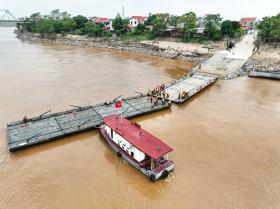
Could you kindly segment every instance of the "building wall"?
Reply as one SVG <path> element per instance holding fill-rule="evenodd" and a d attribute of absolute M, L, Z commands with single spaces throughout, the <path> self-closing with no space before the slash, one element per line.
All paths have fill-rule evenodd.
<path fill-rule="evenodd" d="M 111 31 L 113 30 L 112 21 L 111 19 L 107 24 L 106 27 L 109 27 Z"/>
<path fill-rule="evenodd" d="M 111 20 L 107 22 L 97 23 L 98 24 L 103 24 L 105 28 L 106 26 L 106 28 L 109 27 L 111 32 L 112 31 L 114 30 L 112 24 L 112 20 Z"/>
<path fill-rule="evenodd" d="M 137 19 L 133 18 L 131 20 L 130 18 L 130 23 L 132 26 L 133 27 L 138 27 L 136 26 L 140 23 L 139 22 Z"/>
<path fill-rule="evenodd" d="M 140 162 L 145 159 L 145 154 L 131 144 L 125 139 L 119 135 L 119 134 L 114 131 L 113 132 L 113 138 L 111 138 L 111 128 L 107 126 L 105 126 L 105 130 L 106 132 L 113 141 L 117 144 L 130 155 L 133 155 L 134 159 L 139 162 Z"/>

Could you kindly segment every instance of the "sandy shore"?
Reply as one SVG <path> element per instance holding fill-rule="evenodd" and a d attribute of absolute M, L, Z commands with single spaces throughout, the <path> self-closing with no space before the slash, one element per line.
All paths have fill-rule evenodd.
<path fill-rule="evenodd" d="M 261 49 L 260 53 L 256 53 L 251 57 L 259 61 L 269 61 L 275 64 L 280 64 L 280 47 L 276 48 L 270 45 L 264 45 Z"/>
<path fill-rule="evenodd" d="M 214 55 L 215 52 L 219 50 L 224 49 L 224 43 L 222 42 L 210 42 L 205 44 L 195 43 L 184 43 L 176 41 L 142 41 L 141 43 L 147 44 L 149 45 L 156 46 L 162 49 L 171 51 L 172 52 L 176 52 L 180 54 L 187 55 L 204 55 L 209 56 Z"/>
<path fill-rule="evenodd" d="M 49 37 L 45 36 L 43 37 L 39 34 L 34 34 L 26 32 L 20 32 L 16 31 L 18 38 L 26 40 L 39 41 L 43 40 L 50 41 L 67 45 L 86 47 L 104 48 L 120 50 L 149 55 L 153 56 L 157 56 L 170 59 L 176 59 L 185 61 L 189 62 L 193 62 L 197 64 L 201 64 L 210 58 L 220 46 L 219 44 L 217 45 L 190 44 L 171 42 L 166 42 L 162 41 L 158 43 L 149 41 L 144 42 L 132 41 L 124 41 L 119 38 L 113 37 L 109 37 L 95 38 L 83 36 L 71 35 L 67 35 L 63 36 L 59 34 L 57 35 L 52 35 Z M 208 51 L 206 47 L 210 47 L 212 49 Z"/>
<path fill-rule="evenodd" d="M 254 70 L 252 71 L 271 72 L 280 72 L 280 48 L 276 48 L 270 45 L 266 44 L 261 48 L 260 52 L 255 52 L 247 61 L 244 65 L 245 70 L 249 71 Z"/>

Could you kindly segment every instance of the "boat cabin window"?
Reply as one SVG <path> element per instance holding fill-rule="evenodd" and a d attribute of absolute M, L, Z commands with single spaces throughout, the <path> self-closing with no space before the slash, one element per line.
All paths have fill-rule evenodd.
<path fill-rule="evenodd" d="M 111 138 L 113 138 L 113 129 L 111 129 Z"/>
<path fill-rule="evenodd" d="M 145 154 L 141 151 L 128 142 L 128 141 L 116 132 L 111 128 L 107 126 L 105 126 L 105 130 L 112 140 L 114 142 L 119 145 L 119 146 L 133 157 L 136 161 L 140 162 L 145 159 Z"/>

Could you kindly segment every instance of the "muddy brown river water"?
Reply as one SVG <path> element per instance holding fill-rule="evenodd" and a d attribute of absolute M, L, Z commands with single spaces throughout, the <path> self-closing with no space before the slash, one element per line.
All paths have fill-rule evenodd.
<path fill-rule="evenodd" d="M 187 73 L 193 64 L 178 61 L 116 51 L 73 47 L 46 43 L 22 42 L 14 37 L 12 28 L 0 28 L 0 209 L 43 209 L 142 208 L 231 209 L 280 209 L 280 82 L 276 81 L 243 77 L 228 81 L 219 81 L 181 106 L 174 105 L 171 109 L 135 118 L 144 128 L 160 138 L 175 150 L 168 156 L 176 163 L 176 169 L 167 179 L 152 183 L 144 175 L 122 160 L 105 144 L 103 139 L 96 130 L 90 131 L 24 150 L 12 153 L 7 150 L 7 136 L 4 131 L 7 123 L 20 119 L 25 115 L 36 116 L 51 108 L 53 112 L 70 109 L 69 105 L 84 105 L 105 101 L 120 95 L 134 95 L 136 90 L 142 92 L 159 84 L 177 79 Z"/>

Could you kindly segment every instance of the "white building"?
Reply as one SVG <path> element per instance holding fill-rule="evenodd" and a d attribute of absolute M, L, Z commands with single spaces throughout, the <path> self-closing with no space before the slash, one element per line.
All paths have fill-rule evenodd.
<path fill-rule="evenodd" d="M 111 19 L 107 18 L 99 17 L 101 18 L 97 18 L 95 21 L 95 23 L 99 25 L 99 24 L 103 24 L 104 26 L 104 30 L 107 31 L 111 31 L 113 30 L 112 21 Z"/>
<path fill-rule="evenodd" d="M 144 24 L 144 23 L 147 19 L 149 17 L 145 16 L 132 16 L 129 22 L 129 23 L 133 29 L 134 28 L 136 27 L 140 24 Z"/>

